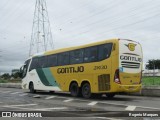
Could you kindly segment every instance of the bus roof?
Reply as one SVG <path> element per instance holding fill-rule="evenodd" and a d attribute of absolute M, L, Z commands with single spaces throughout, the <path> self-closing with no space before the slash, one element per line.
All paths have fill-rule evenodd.
<path fill-rule="evenodd" d="M 46 55 L 57 54 L 55 53 L 65 52 L 77 49 L 82 49 L 80 48 L 88 47 L 101 44 L 112 42 L 115 42 L 119 40 L 126 40 L 135 42 L 137 42 L 132 40 L 126 39 L 114 38 L 112 39 L 104 40 L 96 42 L 95 42 L 88 44 L 78 46 L 65 48 L 57 49 L 44 52 L 34 54 L 32 57 L 34 57 Z"/>
<path fill-rule="evenodd" d="M 117 38 L 113 38 L 115 39 L 110 39 L 101 41 L 88 44 L 78 46 L 65 48 L 55 50 L 47 51 L 43 54 L 48 55 L 56 53 L 69 51 L 77 49 L 82 49 L 80 48 L 88 47 L 100 44 L 108 43 L 111 42 L 116 41 L 119 39 Z"/>

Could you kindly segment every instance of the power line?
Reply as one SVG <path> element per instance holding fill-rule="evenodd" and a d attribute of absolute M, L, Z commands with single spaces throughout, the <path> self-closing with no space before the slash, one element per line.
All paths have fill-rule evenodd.
<path fill-rule="evenodd" d="M 115 22 L 119 24 L 120 23 L 119 19 L 120 21 L 120 17 L 124 22 L 123 18 L 121 18 L 122 16 L 121 17 L 115 16 L 116 17 L 107 16 L 107 17 L 102 19 L 88 24 L 83 26 L 84 27 L 80 26 L 79 28 L 74 27 L 74 29 L 69 30 L 71 31 L 67 31 L 70 33 L 73 31 L 71 30 L 75 31 L 75 29 L 81 30 L 80 29 L 80 28 L 84 28 L 83 29 L 88 27 L 89 26 L 95 24 L 93 25 L 98 24 L 102 24 L 102 20 L 104 22 L 106 22 L 106 20 L 110 20 L 111 22 L 108 24 L 112 25 L 110 24 L 115 24 Z M 126 16 L 129 18 L 133 15 L 129 16 Z M 153 11 L 154 14 L 156 11 Z M 159 6 L 158 4 L 157 8 Z M 132 14 L 135 15 L 137 14 Z M 153 6 L 153 8 L 154 8 L 154 7 Z M 147 13 L 147 12 L 146 11 L 146 13 Z"/>
<path fill-rule="evenodd" d="M 16 14 L 19 8 L 20 9 L 22 6 L 23 8 L 24 2 L 23 1 L 19 2 L 16 4 L 15 3 L 13 4 L 12 2 L 11 6 L 14 6 L 14 9 L 12 9 L 9 13 L 7 10 L 8 14 L 5 13 L 5 15 L 3 15 L 3 17 L 0 21 L 1 22 L 5 21 L 6 19 L 9 20 L 9 18 L 10 18 Z M 14 4 L 15 4 L 16 5 L 14 5 Z"/>
<path fill-rule="evenodd" d="M 74 18 L 74 20 L 73 18 L 61 23 L 63 26 L 64 22 L 65 24 L 72 20 L 75 21 L 75 18 L 77 18 L 78 21 L 81 22 L 85 20 L 85 21 L 89 20 L 87 21 L 92 20 L 94 19 L 92 18 L 91 20 L 91 16 L 92 17 L 102 14 L 102 13 L 110 11 L 116 8 L 117 10 L 118 8 L 118 6 L 122 4 L 119 4 L 123 1 L 119 1 L 121 2 L 116 3 L 118 2 L 110 2 L 114 4 L 109 5 L 111 4 L 109 3 L 107 3 L 102 6 L 99 6 L 105 9 L 102 9 L 99 11 L 95 13 L 95 12 L 90 15 L 87 15 L 87 17 L 81 17 L 79 16 Z M 107 16 L 106 19 L 111 18 Z M 143 3 L 142 5 L 144 6 L 146 4 Z M 141 6 L 140 6 L 136 8 L 141 8 Z M 126 3 L 130 2 L 131 1 L 126 1 L 128 2 Z M 126 2 L 124 3 L 123 4 L 124 5 Z M 112 15 L 111 12 L 110 15 Z M 68 17 L 67 14 L 66 16 Z M 105 6 L 107 7 L 104 7 Z M 64 16 L 63 17 L 64 19 Z M 77 24 L 77 21 L 76 22 Z"/>
<path fill-rule="evenodd" d="M 153 10 L 151 16 L 148 17 L 143 19 L 137 20 L 135 24 L 135 22 L 131 23 L 128 24 L 130 25 L 134 24 L 132 25 L 139 23 L 142 23 L 139 21 L 143 21 L 141 22 L 146 21 L 148 20 L 146 19 L 151 19 L 158 16 L 156 15 L 159 15 L 159 12 L 153 16 L 153 15 L 152 14 L 153 14 L 156 12 L 154 11 Z M 109 24 L 109 25 L 113 24 L 114 26 L 118 26 L 114 23 L 117 23 L 119 26 L 120 21 L 117 19 L 119 18 L 115 19 L 116 20 L 111 22 L 111 23 L 103 24 L 103 26 L 108 25 Z M 94 30 L 93 28 L 92 30 L 90 29 L 88 30 L 86 32 L 84 31 L 81 33 L 85 34 Z M 102 23 L 96 22 L 93 24 L 100 24 Z M 79 36 L 77 35 L 82 34 L 80 33 L 79 33 L 74 36 Z M 110 30 L 115 30 L 118 28 L 116 27 L 116 28 Z M 73 32 L 69 31 L 67 31 L 71 33 Z M 85 25 L 86 28 L 88 25 Z M 126 23 L 125 26 L 126 28 L 128 25 L 126 27 Z M 121 26 L 124 27 L 124 26 L 125 25 Z M 119 28 L 120 28 L 122 27 L 117 27 Z M 65 38 L 67 37 L 65 36 L 64 36 Z M 71 35 L 73 36 L 72 33 Z M 90 23 L 89 25 L 91 25 Z M 94 25 L 93 27 L 95 27 Z M 80 30 L 79 28 L 78 30 Z M 129 16 L 128 15 L 128 17 L 129 17 Z M 105 19 L 104 18 L 104 20 L 105 20 Z M 114 20 L 114 19 L 113 18 L 113 20 Z M 123 19 L 122 18 L 122 20 L 123 20 Z"/>

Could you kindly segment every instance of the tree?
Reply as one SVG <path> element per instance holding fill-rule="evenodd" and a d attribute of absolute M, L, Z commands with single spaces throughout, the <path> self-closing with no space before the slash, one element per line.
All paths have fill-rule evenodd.
<path fill-rule="evenodd" d="M 151 70 L 156 69 L 160 69 L 160 59 L 154 60 L 155 59 L 151 60 L 148 60 L 147 64 L 148 63 L 146 66 L 146 69 Z"/>
<path fill-rule="evenodd" d="M 9 73 L 4 73 L 1 77 L 5 79 L 9 79 L 10 77 Z"/>
<path fill-rule="evenodd" d="M 16 72 L 10 76 L 14 77 L 12 78 L 19 78 L 20 76 L 20 72 Z"/>

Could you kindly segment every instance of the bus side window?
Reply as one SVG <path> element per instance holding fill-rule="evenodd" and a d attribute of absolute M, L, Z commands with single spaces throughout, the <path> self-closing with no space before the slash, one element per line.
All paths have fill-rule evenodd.
<path fill-rule="evenodd" d="M 94 47 L 85 48 L 84 51 L 84 62 L 96 62 L 97 60 L 97 46 L 92 46 Z"/>
<path fill-rule="evenodd" d="M 68 65 L 69 63 L 69 52 L 66 52 L 58 54 L 58 64 L 59 66 L 64 65 Z"/>
<path fill-rule="evenodd" d="M 99 60 L 103 60 L 109 58 L 111 53 L 112 47 L 112 43 L 109 43 L 105 44 L 98 46 L 98 52 L 99 50 L 98 58 Z"/>
<path fill-rule="evenodd" d="M 44 68 L 47 67 L 47 57 L 45 56 L 41 57 L 39 57 L 39 66 L 40 68 Z"/>
<path fill-rule="evenodd" d="M 48 60 L 47 67 L 51 67 L 56 66 L 58 65 L 57 60 L 57 55 L 56 54 L 47 56 L 48 58 Z"/>
<path fill-rule="evenodd" d="M 30 68 L 29 72 L 30 71 L 33 69 L 36 69 L 40 67 L 39 64 L 38 58 L 33 58 L 32 61 Z"/>
<path fill-rule="evenodd" d="M 70 51 L 70 64 L 78 64 L 83 62 L 83 49 L 79 49 L 79 50 Z"/>

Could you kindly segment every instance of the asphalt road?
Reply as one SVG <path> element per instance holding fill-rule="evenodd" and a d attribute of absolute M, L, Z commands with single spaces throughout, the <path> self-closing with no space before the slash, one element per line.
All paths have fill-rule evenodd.
<path fill-rule="evenodd" d="M 149 97 L 120 95 L 116 95 L 115 98 L 109 99 L 107 97 L 103 96 L 100 98 L 85 99 L 83 98 L 75 98 L 71 96 L 67 93 L 50 93 L 46 91 L 40 91 L 34 94 L 29 93 L 27 90 L 18 89 L 14 88 L 0 88 L 0 111 L 3 112 L 13 111 L 21 114 L 26 112 L 27 111 L 32 113 L 37 112 L 41 113 L 36 115 L 41 115 L 42 117 L 47 116 L 49 116 L 45 119 L 52 119 L 52 116 L 53 117 L 60 120 L 64 117 L 69 120 L 76 119 L 74 118 L 75 116 L 77 120 L 89 119 L 87 120 L 94 119 L 100 119 L 98 120 L 104 119 L 109 120 L 126 119 L 135 118 L 134 116 L 139 113 L 141 114 L 145 113 L 149 114 L 156 115 L 160 116 L 160 98 L 158 97 Z M 15 118 L 17 119 L 15 120 L 24 119 L 30 119 L 28 118 Z M 153 118 L 158 120 L 159 118 L 155 117 L 157 118 Z M 145 117 L 147 119 L 146 120 L 150 117 Z M 1 115 L 2 117 L 2 112 Z M 130 113 L 130 118 L 129 116 Z M 16 117 L 16 113 L 15 116 Z"/>

